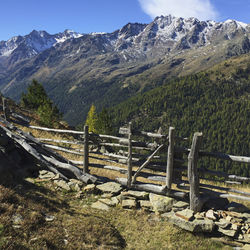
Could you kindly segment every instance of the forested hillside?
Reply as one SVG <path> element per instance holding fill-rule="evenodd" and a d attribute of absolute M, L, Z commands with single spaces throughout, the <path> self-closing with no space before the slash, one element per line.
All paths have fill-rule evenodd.
<path fill-rule="evenodd" d="M 235 69 L 235 61 L 229 61 L 215 67 L 211 70 L 175 79 L 170 81 L 166 80 L 164 85 L 139 95 L 135 96 L 115 107 L 111 110 L 114 126 L 118 127 L 129 121 L 133 121 L 133 127 L 151 131 L 156 130 L 161 126 L 166 133 L 169 126 L 174 126 L 178 135 L 190 137 L 190 140 L 194 132 L 199 131 L 203 132 L 204 136 L 203 149 L 210 151 L 216 151 L 238 155 L 244 155 L 249 156 L 250 140 L 250 63 L 242 65 Z M 222 161 L 210 161 L 206 160 L 202 163 L 213 169 L 222 170 L 241 175 L 249 176 L 250 172 L 249 168 L 245 165 L 231 165 Z M 189 144 L 191 146 L 191 139 Z"/>

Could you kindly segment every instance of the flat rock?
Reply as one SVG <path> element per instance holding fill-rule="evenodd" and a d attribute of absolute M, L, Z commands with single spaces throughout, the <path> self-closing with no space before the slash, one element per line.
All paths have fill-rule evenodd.
<path fill-rule="evenodd" d="M 140 207 L 146 209 L 151 210 L 153 208 L 151 202 L 148 200 L 139 200 Z"/>
<path fill-rule="evenodd" d="M 245 234 L 244 237 L 244 242 L 249 243 L 250 245 L 250 234 Z"/>
<path fill-rule="evenodd" d="M 245 250 L 250 250 L 250 244 L 246 244 L 240 249 Z"/>
<path fill-rule="evenodd" d="M 172 198 L 164 196 L 151 193 L 149 195 L 149 199 L 152 205 L 154 213 L 162 213 L 166 212 L 171 211 L 172 208 L 174 203 L 176 202 L 176 200 Z"/>
<path fill-rule="evenodd" d="M 116 198 L 118 197 L 111 197 L 111 201 L 115 204 L 115 206 L 119 204 L 120 203 L 118 199 Z"/>
<path fill-rule="evenodd" d="M 231 226 L 231 229 L 237 231 L 239 230 L 240 226 L 240 224 L 233 223 Z"/>
<path fill-rule="evenodd" d="M 42 179 L 53 179 L 55 176 L 56 175 L 52 172 L 44 170 L 40 170 L 39 173 L 39 178 Z"/>
<path fill-rule="evenodd" d="M 113 194 L 109 193 L 105 193 L 100 196 L 103 198 L 109 198 L 113 197 Z"/>
<path fill-rule="evenodd" d="M 121 193 L 122 196 L 126 196 L 133 197 L 140 200 L 148 200 L 149 198 L 149 193 L 143 191 L 139 191 L 130 190 L 122 192 Z"/>
<path fill-rule="evenodd" d="M 230 203 L 226 206 L 226 210 L 235 212 L 244 213 L 250 210 L 245 206 L 242 204 L 236 202 L 232 202 Z"/>
<path fill-rule="evenodd" d="M 84 193 L 85 192 L 88 193 L 95 193 L 96 192 L 96 188 L 95 184 L 89 184 L 87 185 L 83 188 Z"/>
<path fill-rule="evenodd" d="M 119 193 L 122 191 L 122 186 L 119 184 L 115 182 L 109 182 L 99 185 L 97 185 L 96 188 L 104 193 L 118 194 Z"/>
<path fill-rule="evenodd" d="M 111 208 L 110 207 L 104 203 L 99 201 L 95 202 L 90 206 L 93 208 L 107 211 Z"/>
<path fill-rule="evenodd" d="M 78 183 L 70 182 L 67 184 L 70 186 L 71 190 L 79 192 L 80 190 L 81 192 L 81 189 Z"/>
<path fill-rule="evenodd" d="M 188 231 L 197 233 L 200 232 L 204 232 L 209 233 L 213 231 L 215 225 L 213 221 L 207 219 L 201 220 L 199 220 L 187 221 L 181 218 L 176 216 L 174 212 L 168 212 L 170 213 L 166 213 L 162 214 L 162 217 L 165 218 L 171 223 L 183 229 Z"/>
<path fill-rule="evenodd" d="M 75 179 L 70 179 L 70 183 L 75 184 L 77 184 L 81 189 L 84 185 L 84 183 L 79 180 Z"/>
<path fill-rule="evenodd" d="M 184 209 L 186 210 L 179 211 L 175 213 L 176 216 L 181 218 L 187 221 L 190 221 L 194 219 L 194 213 L 193 211 L 189 209 Z"/>
<path fill-rule="evenodd" d="M 218 230 L 218 232 L 220 232 L 225 235 L 231 237 L 235 237 L 236 235 L 236 231 L 234 230 L 230 230 L 224 229 L 219 227 Z"/>
<path fill-rule="evenodd" d="M 224 229 L 228 228 L 231 224 L 228 220 L 224 219 L 221 219 L 217 222 L 215 222 L 216 225 L 221 228 Z"/>
<path fill-rule="evenodd" d="M 189 205 L 189 203 L 181 201 L 176 202 L 174 205 L 173 203 L 173 208 L 177 208 L 184 209 L 188 207 Z"/>
<path fill-rule="evenodd" d="M 244 219 L 245 217 L 245 215 L 241 213 L 232 211 L 228 211 L 227 213 L 226 211 L 226 214 L 232 217 L 239 219 Z"/>
<path fill-rule="evenodd" d="M 214 221 L 216 221 L 218 219 L 218 215 L 211 209 L 209 210 L 205 213 L 205 217 Z"/>
<path fill-rule="evenodd" d="M 116 202 L 111 200 L 112 199 L 106 199 L 108 198 L 104 199 L 99 199 L 99 201 L 111 207 L 113 207 L 117 205 L 117 203 Z"/>
<path fill-rule="evenodd" d="M 63 180 L 54 180 L 54 183 L 59 187 L 65 190 L 70 191 L 71 189 L 67 182 L 66 182 Z"/>
<path fill-rule="evenodd" d="M 199 220 L 203 220 L 205 218 L 205 214 L 203 213 L 197 212 L 199 213 L 197 213 L 194 215 L 195 219 Z"/>
<path fill-rule="evenodd" d="M 135 200 L 131 200 L 125 199 L 127 200 L 122 200 L 122 207 L 125 208 L 129 209 L 133 209 L 137 207 L 137 202 Z"/>

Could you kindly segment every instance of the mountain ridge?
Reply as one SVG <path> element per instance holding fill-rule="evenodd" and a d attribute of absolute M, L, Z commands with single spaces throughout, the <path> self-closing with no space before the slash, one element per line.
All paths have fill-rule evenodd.
<path fill-rule="evenodd" d="M 150 24 L 130 23 L 111 33 L 97 33 L 83 34 L 77 39 L 68 39 L 37 54 L 32 57 L 17 61 L 15 55 L 11 55 L 3 60 L 0 56 L 0 91 L 18 101 L 22 92 L 34 77 L 43 83 L 49 95 L 64 114 L 67 120 L 76 124 L 80 122 L 80 117 L 84 119 L 91 103 L 96 103 L 99 110 L 103 105 L 108 106 L 116 104 L 130 96 L 162 84 L 163 79 L 195 73 L 205 69 L 230 57 L 248 53 L 250 49 L 250 25 L 232 20 L 228 20 L 224 22 L 200 21 L 194 17 L 186 19 L 169 16 L 156 17 Z M 8 65 L 5 61 L 14 63 Z"/>

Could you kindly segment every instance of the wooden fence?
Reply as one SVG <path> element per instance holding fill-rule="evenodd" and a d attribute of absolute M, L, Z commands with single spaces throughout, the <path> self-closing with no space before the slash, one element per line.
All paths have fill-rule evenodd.
<path fill-rule="evenodd" d="M 191 149 L 177 146 L 180 141 L 188 141 L 187 138 L 180 138 L 175 135 L 175 128 L 169 127 L 169 134 L 154 133 L 142 131 L 136 131 L 132 129 L 131 123 L 126 127 L 120 128 L 119 133 L 125 137 L 89 133 L 86 125 L 83 132 L 77 131 L 60 130 L 31 126 L 29 128 L 58 133 L 68 133 L 82 135 L 84 139 L 83 141 L 75 140 L 76 141 L 55 140 L 44 138 L 39 138 L 40 141 L 49 141 L 83 145 L 81 149 L 76 150 L 45 144 L 45 145 L 54 149 L 85 156 L 82 164 L 85 173 L 89 173 L 89 145 L 95 145 L 98 147 L 107 147 L 118 148 L 115 153 L 102 153 L 107 156 L 121 163 L 126 164 L 126 169 L 113 166 L 104 166 L 104 168 L 126 174 L 127 178 L 118 178 L 115 180 L 129 188 L 157 193 L 174 197 L 185 198 L 189 196 L 190 204 L 190 208 L 195 211 L 199 211 L 209 195 L 214 195 L 225 198 L 232 198 L 250 201 L 250 193 L 245 192 L 231 188 L 205 184 L 201 184 L 199 175 L 204 174 L 210 174 L 214 176 L 219 176 L 234 181 L 228 181 L 228 183 L 239 184 L 243 181 L 247 183 L 250 179 L 249 177 L 242 177 L 221 172 L 213 171 L 202 168 L 198 168 L 198 160 L 203 157 L 211 157 L 234 162 L 250 164 L 250 157 L 237 156 L 221 153 L 206 152 L 201 150 L 203 134 L 198 132 L 194 134 Z M 138 182 L 137 179 L 140 175 L 150 180 L 164 182 L 160 185 Z M 156 172 L 165 172 L 165 176 L 142 171 L 146 168 L 150 168 Z M 154 160 L 165 161 L 165 165 L 157 165 Z M 177 191 L 172 188 L 173 184 L 177 185 L 178 189 L 182 189 L 186 191 Z M 187 155 L 187 167 L 185 167 L 185 162 L 182 155 Z M 187 180 L 182 178 L 182 173 L 187 172 Z M 210 191 L 214 189 L 225 192 Z M 81 162 L 73 162 L 77 164 L 81 164 Z"/>
<path fill-rule="evenodd" d="M 245 192 L 231 188 L 205 184 L 200 183 L 200 175 L 204 173 L 222 177 L 231 181 L 224 181 L 233 184 L 244 182 L 249 182 L 250 177 L 242 177 L 198 167 L 198 160 L 203 157 L 211 157 L 223 160 L 234 162 L 250 164 L 250 157 L 236 156 L 222 153 L 206 152 L 201 150 L 203 134 L 198 132 L 194 134 L 192 144 L 190 148 L 177 146 L 181 142 L 188 142 L 187 138 L 176 137 L 175 128 L 171 127 L 169 129 L 168 134 L 146 132 L 144 131 L 135 131 L 130 123 L 125 127 L 120 128 L 119 134 L 123 136 L 117 136 L 89 133 L 88 126 L 84 126 L 84 131 L 65 130 L 55 129 L 33 126 L 29 126 L 30 129 L 40 130 L 57 133 L 70 134 L 83 138 L 75 140 L 58 140 L 46 138 L 35 138 L 19 130 L 6 120 L 11 116 L 22 120 L 27 124 L 29 119 L 19 114 L 7 111 L 5 99 L 3 98 L 3 119 L 0 120 L 4 125 L 0 125 L 1 129 L 13 138 L 30 153 L 44 164 L 48 164 L 51 170 L 60 173 L 63 178 L 67 178 L 52 166 L 56 166 L 63 169 L 70 169 L 75 175 L 79 179 L 86 182 L 90 180 L 94 181 L 97 179 L 88 174 L 91 166 L 89 163 L 89 157 L 93 157 L 90 150 L 91 145 L 95 145 L 99 149 L 102 147 L 111 148 L 114 152 L 103 152 L 102 155 L 107 156 L 112 160 L 127 165 L 123 168 L 114 166 L 104 166 L 106 170 L 118 171 L 123 174 L 126 174 L 126 178 L 116 178 L 117 181 L 129 189 L 136 189 L 174 197 L 183 198 L 189 197 L 190 203 L 190 208 L 195 211 L 199 211 L 209 195 L 214 195 L 225 198 L 232 198 L 250 201 L 250 193 Z M 58 155 L 53 153 L 50 149 L 83 156 L 83 161 L 69 161 Z M 159 185 L 148 183 L 142 183 L 136 179 L 141 176 L 153 181 L 159 181 L 164 184 Z M 48 142 L 60 143 L 72 145 L 79 145 L 79 148 L 64 147 L 50 144 Z M 47 147 L 49 151 L 42 150 L 37 146 Z M 184 155 L 187 155 L 187 164 L 185 167 Z M 82 171 L 75 167 L 76 165 L 82 165 Z M 173 190 L 173 184 L 177 184 L 178 190 Z M 187 179 L 183 179 L 183 173 L 187 172 Z M 144 171 L 146 168 L 155 172 Z M 27 144 L 28 140 L 33 144 Z M 220 191 L 211 191 L 215 189 Z M 33 147 L 34 143 L 37 147 Z"/>

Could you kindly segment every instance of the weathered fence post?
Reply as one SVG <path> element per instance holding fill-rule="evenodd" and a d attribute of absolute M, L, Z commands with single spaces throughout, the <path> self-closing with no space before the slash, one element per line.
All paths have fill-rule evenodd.
<path fill-rule="evenodd" d="M 132 128 L 132 124 L 130 121 L 128 128 L 128 161 L 127 165 L 128 163 L 128 168 L 127 183 L 127 187 L 130 188 L 131 188 L 132 176 L 132 130 L 131 126 Z"/>
<path fill-rule="evenodd" d="M 89 130 L 87 125 L 85 125 L 84 128 L 84 154 L 83 167 L 83 171 L 84 173 L 88 173 L 89 171 L 88 164 L 89 166 Z"/>
<path fill-rule="evenodd" d="M 168 152 L 167 161 L 166 178 L 166 185 L 169 192 L 171 189 L 172 182 L 173 176 L 173 172 L 174 154 L 174 148 L 175 140 L 174 135 L 175 129 L 174 127 L 170 127 L 169 130 L 169 141 Z"/>
<path fill-rule="evenodd" d="M 190 209 L 196 212 L 200 211 L 202 205 L 201 203 L 199 191 L 199 179 L 197 167 L 198 158 L 199 150 L 201 146 L 202 142 L 202 133 L 196 132 L 194 135 L 190 152 L 188 156 L 188 178 L 190 185 L 190 195 L 189 193 L 190 199 Z"/>

